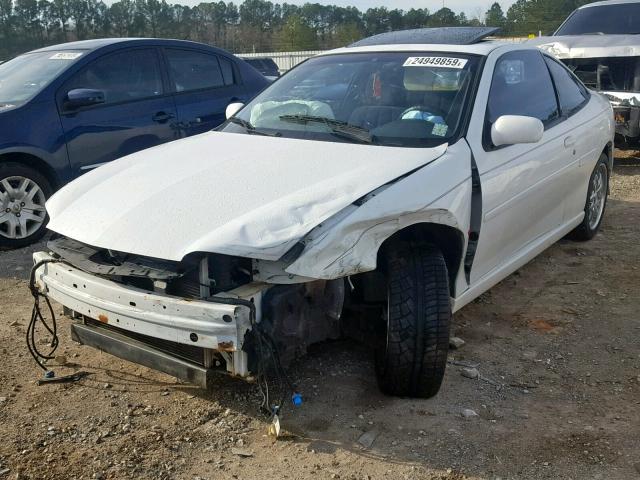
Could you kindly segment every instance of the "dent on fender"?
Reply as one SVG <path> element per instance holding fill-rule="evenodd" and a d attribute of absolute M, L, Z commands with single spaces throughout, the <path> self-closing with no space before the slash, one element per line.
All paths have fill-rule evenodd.
<path fill-rule="evenodd" d="M 285 270 L 290 274 L 322 279 L 333 279 L 373 270 L 377 267 L 377 253 L 384 241 L 405 228 L 422 223 L 430 223 L 448 226 L 460 231 L 466 241 L 469 225 L 471 198 L 470 152 L 465 142 L 459 142 L 450 148 L 444 156 L 413 174 L 398 181 L 370 199 L 334 225 L 311 233 L 306 239 L 307 246 L 301 256 Z M 452 180 L 446 187 L 440 180 L 444 174 Z M 428 201 L 424 200 L 424 191 L 429 192 Z M 412 191 L 416 192 L 416 196 L 406 199 Z M 401 204 L 402 210 L 396 209 Z"/>

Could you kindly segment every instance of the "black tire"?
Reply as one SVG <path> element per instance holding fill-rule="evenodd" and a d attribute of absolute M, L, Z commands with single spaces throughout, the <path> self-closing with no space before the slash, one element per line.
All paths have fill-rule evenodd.
<path fill-rule="evenodd" d="M 0 212 L 0 216 L 8 213 L 2 199 L 5 188 L 1 182 L 10 178 L 21 177 L 31 180 L 42 191 L 42 198 L 39 193 L 37 197 L 45 201 L 49 199 L 53 191 L 50 183 L 45 176 L 33 169 L 20 163 L 10 162 L 0 163 L 0 205 L 5 209 Z M 46 232 L 46 226 L 48 222 L 48 215 L 44 212 L 39 212 L 39 215 L 44 215 L 44 219 L 38 228 L 27 235 L 20 238 L 9 238 L 6 226 L 0 225 L 0 249 L 13 249 L 28 246 L 43 237 Z"/>
<path fill-rule="evenodd" d="M 438 393 L 444 376 L 448 356 L 451 312 L 449 281 L 446 263 L 440 250 L 432 245 L 400 243 L 386 253 L 384 266 L 387 279 L 388 306 L 383 317 L 385 328 L 376 351 L 376 370 L 379 386 L 384 393 L 395 396 L 429 398 Z"/>
<path fill-rule="evenodd" d="M 609 160 L 606 154 L 602 153 L 590 177 L 585 207 L 585 215 L 582 223 L 569 234 L 570 239 L 578 241 L 586 241 L 590 240 L 595 236 L 599 229 L 605 214 L 607 201 L 609 190 Z M 599 172 L 603 174 L 605 179 L 604 190 L 604 197 L 602 210 L 596 223 L 594 223 L 594 214 L 591 208 L 591 198 L 595 187 L 594 182 Z"/>

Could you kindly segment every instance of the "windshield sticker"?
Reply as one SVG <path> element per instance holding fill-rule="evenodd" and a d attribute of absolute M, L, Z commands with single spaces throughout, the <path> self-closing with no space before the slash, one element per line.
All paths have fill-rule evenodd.
<path fill-rule="evenodd" d="M 403 65 L 405 67 L 431 67 L 448 68 L 461 69 L 465 67 L 468 61 L 468 59 L 448 57 L 409 57 Z"/>
<path fill-rule="evenodd" d="M 432 133 L 432 135 L 442 137 L 446 136 L 448 131 L 448 127 L 446 124 L 440 123 L 436 123 L 433 128 Z"/>
<path fill-rule="evenodd" d="M 50 57 L 49 58 L 49 59 L 54 60 L 74 60 L 78 58 L 82 55 L 82 53 L 74 52 L 59 52 Z"/>

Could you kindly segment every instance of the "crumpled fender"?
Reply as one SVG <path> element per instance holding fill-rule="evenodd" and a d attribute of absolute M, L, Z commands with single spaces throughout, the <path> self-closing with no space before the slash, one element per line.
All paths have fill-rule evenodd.
<path fill-rule="evenodd" d="M 465 141 L 461 141 L 448 148 L 448 152 L 437 160 L 381 190 L 361 206 L 354 208 L 335 224 L 315 229 L 305 239 L 306 247 L 302 254 L 284 270 L 289 274 L 321 279 L 333 279 L 377 269 L 377 252 L 386 239 L 405 228 L 420 223 L 433 223 L 450 226 L 460 231 L 466 240 L 469 227 L 471 200 L 471 154 Z"/>

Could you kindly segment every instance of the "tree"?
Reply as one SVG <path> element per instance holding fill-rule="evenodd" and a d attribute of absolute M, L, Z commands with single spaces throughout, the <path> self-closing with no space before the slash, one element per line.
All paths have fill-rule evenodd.
<path fill-rule="evenodd" d="M 333 36 L 333 40 L 330 46 L 332 48 L 344 47 L 364 37 L 363 29 L 356 23 L 347 23 L 345 24 L 341 24 L 336 27 Z"/>
<path fill-rule="evenodd" d="M 315 30 L 305 23 L 301 16 L 295 15 L 291 15 L 285 23 L 274 36 L 275 43 L 278 50 L 290 50 L 294 51 L 303 50 L 313 50 L 317 48 L 317 35 Z"/>
<path fill-rule="evenodd" d="M 269 51 L 286 49 L 329 48 L 346 45 L 365 36 L 394 30 L 467 25 L 478 26 L 482 24 L 504 27 L 502 33 L 514 35 L 553 31 L 572 10 L 591 0 L 517 0 L 505 13 L 499 1 L 494 1 L 485 14 L 482 9 L 477 9 L 470 20 L 465 14 L 443 8 L 433 13 L 425 8 L 413 8 L 406 11 L 392 7 L 369 8 L 364 12 L 353 6 L 345 7 L 323 4 L 316 0 L 299 5 L 271 0 L 205 1 L 193 7 L 182 4 L 180 0 L 107 0 L 76 0 L 0 0 L 0 60 L 4 60 L 18 53 L 42 46 L 84 38 L 143 36 L 166 37 L 191 39 L 218 46 L 239 53 L 250 51 Z"/>
<path fill-rule="evenodd" d="M 504 28 L 507 20 L 505 16 L 504 12 L 501 6 L 498 2 L 494 2 L 491 6 L 485 15 L 485 25 L 489 26 L 494 27 Z"/>
<path fill-rule="evenodd" d="M 404 20 L 404 27 L 408 29 L 412 29 L 423 28 L 427 26 L 430 18 L 429 11 L 426 9 L 413 9 L 413 8 L 405 13 L 403 20 Z"/>
<path fill-rule="evenodd" d="M 435 12 L 429 19 L 428 26 L 431 27 L 460 26 L 459 19 L 454 12 L 450 9 L 445 7 Z"/>
<path fill-rule="evenodd" d="M 589 3 L 582 0 L 519 0 L 508 9 L 506 17 L 508 32 L 514 35 L 521 35 L 536 34 L 541 31 L 544 34 L 551 34 L 573 10 L 582 4 Z"/>
<path fill-rule="evenodd" d="M 0 0 L 0 59 L 10 56 L 15 47 L 14 36 L 12 33 L 13 27 L 13 4 L 11 0 Z"/>
<path fill-rule="evenodd" d="M 364 13 L 363 18 L 365 29 L 367 35 L 373 35 L 389 31 L 389 13 L 386 7 L 381 7 L 377 8 L 370 8 Z"/>

